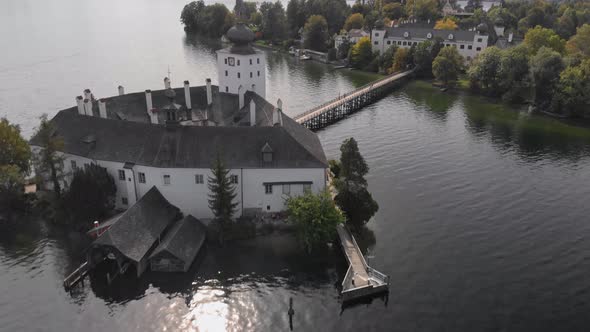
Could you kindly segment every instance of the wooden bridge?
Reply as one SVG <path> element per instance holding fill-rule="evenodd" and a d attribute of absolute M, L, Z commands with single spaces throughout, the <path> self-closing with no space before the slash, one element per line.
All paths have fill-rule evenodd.
<path fill-rule="evenodd" d="M 295 121 L 311 130 L 317 130 L 325 127 L 340 120 L 383 97 L 395 86 L 403 82 L 413 74 L 413 70 L 393 74 L 385 77 L 379 80 L 365 85 L 355 90 L 298 115 L 293 118 Z"/>
<path fill-rule="evenodd" d="M 350 232 L 344 225 L 340 224 L 337 229 L 343 251 L 349 263 L 349 267 L 342 283 L 342 288 L 341 295 L 343 301 L 349 301 L 376 294 L 387 292 L 389 287 L 389 277 L 382 273 L 368 266 L 360 249 L 353 236 Z"/>

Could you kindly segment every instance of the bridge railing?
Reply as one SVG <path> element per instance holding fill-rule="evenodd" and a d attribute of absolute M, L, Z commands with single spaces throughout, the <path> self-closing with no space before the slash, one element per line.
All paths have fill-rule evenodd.
<path fill-rule="evenodd" d="M 349 92 L 339 96 L 339 97 L 335 98 L 313 108 L 300 114 L 295 116 L 294 119 L 297 120 L 318 110 L 330 104 L 346 98 L 365 89 L 370 88 L 376 85 L 378 86 L 384 82 L 392 79 L 403 72 L 397 72 L 387 76 L 376 81 L 370 82 Z"/>

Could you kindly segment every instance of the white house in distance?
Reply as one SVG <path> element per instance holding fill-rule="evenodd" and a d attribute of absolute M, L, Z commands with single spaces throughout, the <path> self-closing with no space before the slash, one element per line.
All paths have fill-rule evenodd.
<path fill-rule="evenodd" d="M 210 168 L 217 155 L 221 156 L 231 175 L 231 180 L 236 189 L 238 207 L 235 217 L 260 212 L 276 212 L 284 209 L 285 198 L 309 190 L 316 193 L 325 189 L 327 162 L 321 143 L 316 135 L 284 114 L 280 99 L 275 107 L 263 98 L 265 91 L 265 68 L 264 54 L 256 52 L 249 46 L 254 37 L 251 31 L 239 24 L 228 31 L 227 37 L 234 43 L 233 47 L 218 52 L 220 87 L 211 85 L 209 78 L 204 86 L 192 86 L 185 80 L 184 87 L 172 88 L 169 78 L 164 79 L 164 90 L 127 93 L 119 86 L 119 96 L 96 100 L 89 89 L 77 99 L 77 106 L 60 111 L 51 121 L 55 128 L 55 134 L 63 138 L 64 173 L 63 183 L 67 186 L 75 169 L 91 164 L 97 164 L 106 168 L 115 180 L 117 188 L 116 206 L 120 209 L 128 208 L 155 186 L 168 201 L 179 208 L 185 214 L 204 219 L 214 217 L 208 206 Z M 37 136 L 30 141 L 34 151 L 41 149 Z"/>
<path fill-rule="evenodd" d="M 427 40 L 432 40 L 436 38 L 440 38 L 445 46 L 456 47 L 460 54 L 468 61 L 474 58 L 488 46 L 487 25 L 481 24 L 475 29 L 467 31 L 465 30 L 435 30 L 432 26 L 419 24 L 412 22 L 382 29 L 376 29 L 372 30 L 371 38 L 373 51 L 383 52 L 393 45 L 404 48 L 409 48 Z"/>
<path fill-rule="evenodd" d="M 335 47 L 337 49 L 347 40 L 352 45 L 356 44 L 362 37 L 369 37 L 370 39 L 370 33 L 364 30 L 360 29 L 351 29 L 350 31 L 340 34 L 339 34 L 334 37 Z"/>

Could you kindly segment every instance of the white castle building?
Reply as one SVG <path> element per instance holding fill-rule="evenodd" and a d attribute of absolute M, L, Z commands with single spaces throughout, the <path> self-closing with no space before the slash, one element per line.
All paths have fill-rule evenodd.
<path fill-rule="evenodd" d="M 63 139 L 64 173 L 62 183 L 66 188 L 75 170 L 90 164 L 96 164 L 106 168 L 115 180 L 117 188 L 116 207 L 120 209 L 128 208 L 155 186 L 170 203 L 181 209 L 184 214 L 206 219 L 214 217 L 208 205 L 209 191 L 207 184 L 213 162 L 219 153 L 230 173 L 237 197 L 238 206 L 236 216 L 264 212 L 284 211 L 286 198 L 309 190 L 316 193 L 325 189 L 327 161 L 319 139 L 315 134 L 283 114 L 280 99 L 275 106 L 265 100 L 265 56 L 249 46 L 255 35 L 243 25 L 239 24 L 228 31 L 227 37 L 234 45 L 217 52 L 218 60 L 219 86 L 213 86 L 208 78 L 204 86 L 191 86 L 187 80 L 181 88 L 172 88 L 169 78 L 164 78 L 164 89 L 126 94 L 122 86 L 117 96 L 96 100 L 89 89 L 76 98 L 77 105 L 60 111 L 51 121 L 56 135 Z M 33 137 L 30 143 L 36 154 L 42 147 L 38 137 Z"/>
<path fill-rule="evenodd" d="M 471 60 L 488 47 L 488 41 L 487 26 L 481 23 L 476 29 L 470 30 L 435 30 L 432 25 L 428 25 L 416 23 L 407 23 L 397 26 L 372 30 L 371 37 L 373 51 L 382 53 L 390 47 L 394 45 L 403 48 L 409 48 L 425 41 L 440 38 L 444 46 L 456 47 L 458 51 L 467 61 Z"/>

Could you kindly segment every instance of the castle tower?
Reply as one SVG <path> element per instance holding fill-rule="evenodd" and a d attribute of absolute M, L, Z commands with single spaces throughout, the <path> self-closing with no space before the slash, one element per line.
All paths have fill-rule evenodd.
<path fill-rule="evenodd" d="M 217 51 L 217 63 L 219 83 L 219 91 L 227 93 L 238 94 L 238 88 L 241 86 L 247 90 L 255 92 L 265 99 L 266 87 L 266 63 L 264 53 L 253 48 L 251 44 L 255 37 L 253 32 L 243 23 L 237 23 L 234 27 L 230 28 L 226 34 L 227 39 L 232 43 L 231 47 Z"/>

